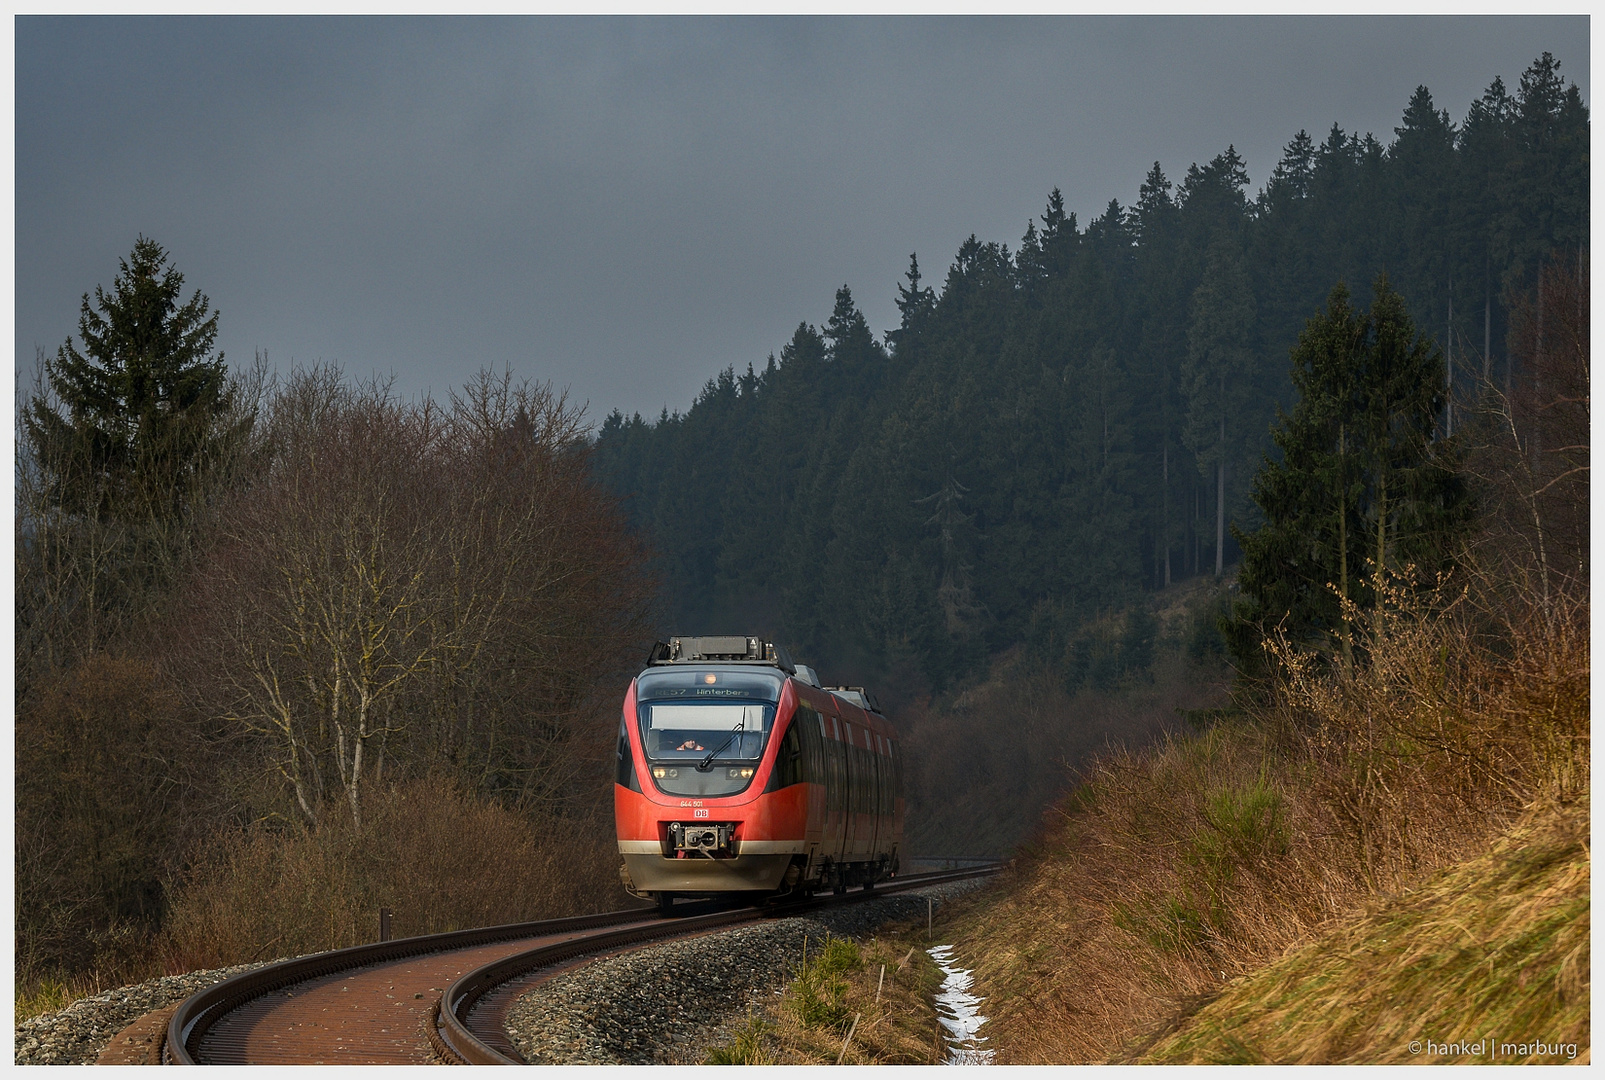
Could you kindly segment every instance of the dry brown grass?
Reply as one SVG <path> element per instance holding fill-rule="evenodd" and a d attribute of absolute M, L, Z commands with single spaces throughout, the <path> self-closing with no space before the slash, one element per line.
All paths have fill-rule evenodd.
<path fill-rule="evenodd" d="M 565 820 L 537 823 L 488 800 L 468 796 L 445 780 L 423 780 L 386 793 L 376 804 L 374 816 L 359 830 L 340 814 L 314 829 L 297 824 L 276 828 L 258 827 L 217 838 L 177 892 L 164 931 L 165 965 L 175 972 L 338 948 L 377 940 L 379 907 L 392 908 L 394 938 L 629 906 L 618 880 L 606 822 Z"/>
<path fill-rule="evenodd" d="M 1228 985 L 1220 996 L 1137 1058 L 1152 1063 L 1545 1063 L 1590 1061 L 1590 918 L 1589 799 L 1576 804 L 1539 806 L 1484 855 L 1451 868 L 1335 929 L 1262 970 Z"/>
<path fill-rule="evenodd" d="M 945 1049 L 933 998 L 942 981 L 941 973 L 925 952 L 924 929 L 898 923 L 884 927 L 867 944 L 836 938 L 798 965 L 795 977 L 780 999 L 752 1012 L 731 1043 L 709 1054 L 706 1064 L 821 1065 L 848 1064 L 939 1064 Z"/>
<path fill-rule="evenodd" d="M 1480 853 L 1536 799 L 1566 804 L 1586 791 L 1588 779 L 1588 641 L 1586 604 L 1501 597 L 1503 606 L 1440 595 L 1391 609 L 1371 625 L 1371 664 L 1351 672 L 1320 670 L 1287 654 L 1289 676 L 1278 701 L 1251 716 L 1139 752 L 1119 751 L 1106 758 L 1065 805 L 1035 852 L 1016 861 L 1003 893 L 956 915 L 957 948 L 977 960 L 978 991 L 994 1002 L 993 1033 L 1001 1060 L 1024 1063 L 1103 1061 L 1163 1023 L 1195 1010 L 1230 980 L 1264 966 L 1374 899 L 1400 892 L 1436 870 Z"/>

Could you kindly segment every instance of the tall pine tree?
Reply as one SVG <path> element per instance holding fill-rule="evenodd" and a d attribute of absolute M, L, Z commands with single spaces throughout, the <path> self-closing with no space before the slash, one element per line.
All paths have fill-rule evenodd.
<path fill-rule="evenodd" d="M 1254 480 L 1253 495 L 1267 521 L 1255 534 L 1235 533 L 1243 549 L 1239 599 L 1229 637 L 1236 661 L 1244 671 L 1259 671 L 1261 631 L 1279 627 L 1295 645 L 1352 661 L 1356 644 L 1342 604 L 1346 600 L 1363 609 L 1375 605 L 1382 578 L 1429 578 L 1447 566 L 1472 514 L 1468 492 L 1454 469 L 1454 443 L 1436 438 L 1443 394 L 1443 353 L 1415 331 L 1402 299 L 1383 276 L 1377 280 L 1370 312 L 1356 312 L 1342 283 L 1332 290 L 1324 310 L 1308 321 L 1293 354 L 1292 380 L 1299 396 L 1291 414 L 1281 414 L 1272 434 L 1282 460 L 1267 460 Z"/>
<path fill-rule="evenodd" d="M 199 290 L 181 304 L 183 278 L 158 243 L 140 235 L 129 258 L 121 261 L 110 294 L 97 285 L 93 309 L 87 292 L 83 297 L 79 327 L 82 351 L 69 339 L 45 365 L 44 375 L 53 398 L 39 393 L 25 407 L 23 421 L 33 465 L 67 511 L 181 513 L 189 480 L 217 453 L 223 435 L 216 427 L 231 401 L 224 355 L 214 349 L 219 317 Z"/>

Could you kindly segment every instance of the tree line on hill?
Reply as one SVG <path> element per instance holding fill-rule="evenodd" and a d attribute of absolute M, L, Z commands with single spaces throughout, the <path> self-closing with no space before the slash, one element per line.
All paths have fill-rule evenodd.
<path fill-rule="evenodd" d="M 1457 124 L 1418 87 L 1389 143 L 1333 127 L 1320 143 L 1300 131 L 1252 199 L 1244 162 L 1232 147 L 1173 183 L 1155 163 L 1130 208 L 1115 202 L 1082 227 L 1056 190 L 1016 247 L 966 239 L 937 290 L 926 283 L 915 256 L 898 291 L 899 325 L 877 342 L 845 285 L 822 326 L 802 325 L 764 367 L 722 371 L 683 413 L 607 417 L 595 440 L 595 464 L 658 555 L 669 625 L 686 633 L 747 626 L 777 635 L 841 676 L 942 688 L 1017 641 L 1075 640 L 1077 626 L 1181 578 L 1221 573 L 1262 518 L 1251 483 L 1269 453 L 1278 407 L 1292 408 L 1289 355 L 1337 281 L 1361 296 L 1375 284 L 1389 321 L 1433 337 L 1439 386 L 1415 388 L 1432 440 L 1454 437 L 1486 388 L 1509 395 L 1520 378 L 1511 313 L 1556 250 L 1580 261 L 1588 227 L 1588 109 L 1547 52 L 1526 69 L 1513 93 L 1497 78 Z M 1351 506 L 1354 530 L 1371 529 L 1383 502 Z"/>

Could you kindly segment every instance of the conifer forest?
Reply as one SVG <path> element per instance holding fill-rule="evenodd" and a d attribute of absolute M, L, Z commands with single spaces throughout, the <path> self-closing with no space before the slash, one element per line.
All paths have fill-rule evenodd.
<path fill-rule="evenodd" d="M 1172 179 L 1155 163 L 1131 207 L 1112 200 L 1097 218 L 1079 223 L 1056 189 L 1015 245 L 969 237 L 946 266 L 913 256 L 897 294 L 901 325 L 876 341 L 845 284 L 825 321 L 801 323 L 775 356 L 713 378 L 685 412 L 606 417 L 596 442 L 596 467 L 657 551 L 673 629 L 749 626 L 784 637 L 828 669 L 866 679 L 902 670 L 919 685 L 941 689 L 1017 642 L 1066 640 L 1096 615 L 1181 579 L 1218 574 L 1240 559 L 1238 532 L 1253 532 L 1262 520 L 1251 482 L 1273 447 L 1271 425 L 1296 399 L 1289 354 L 1339 282 L 1358 307 L 1370 308 L 1375 289 L 1398 295 L 1414 332 L 1429 339 L 1444 384 L 1428 389 L 1433 438 L 1447 437 L 1484 384 L 1507 390 L 1521 369 L 1509 350 L 1513 298 L 1534 290 L 1544 261 L 1585 262 L 1589 221 L 1588 108 L 1545 53 L 1510 88 L 1497 78 L 1458 120 L 1422 86 L 1410 97 L 1390 138 L 1341 130 L 1294 133 L 1263 187 L 1251 192 L 1245 163 L 1232 147 Z"/>

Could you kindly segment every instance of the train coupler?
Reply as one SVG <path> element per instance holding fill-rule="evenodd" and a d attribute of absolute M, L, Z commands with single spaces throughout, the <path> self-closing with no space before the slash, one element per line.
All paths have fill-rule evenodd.
<path fill-rule="evenodd" d="M 710 858 L 728 858 L 735 854 L 734 831 L 737 823 L 690 823 L 672 822 L 667 827 L 668 839 L 673 858 L 703 857 Z"/>

